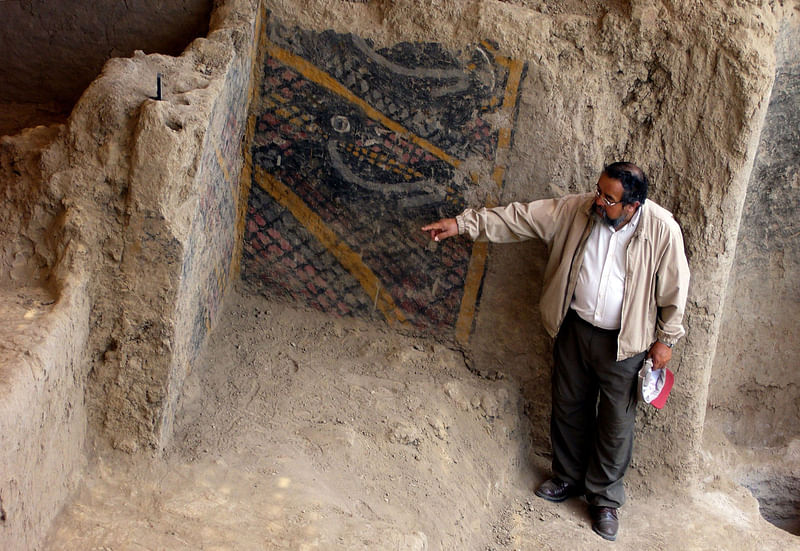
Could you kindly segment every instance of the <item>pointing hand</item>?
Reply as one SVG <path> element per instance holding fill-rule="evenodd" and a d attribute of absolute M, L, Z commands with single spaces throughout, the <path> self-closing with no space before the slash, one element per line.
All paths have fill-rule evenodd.
<path fill-rule="evenodd" d="M 432 240 L 439 241 L 453 236 L 458 235 L 458 227 L 455 218 L 447 218 L 427 225 L 421 228 L 422 231 L 429 233 Z"/>

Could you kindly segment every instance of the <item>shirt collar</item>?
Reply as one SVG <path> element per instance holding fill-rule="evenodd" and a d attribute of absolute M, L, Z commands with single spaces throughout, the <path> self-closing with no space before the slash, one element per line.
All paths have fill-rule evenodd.
<path fill-rule="evenodd" d="M 642 207 L 641 205 L 636 211 L 630 221 L 618 230 L 614 230 L 611 228 L 613 231 L 626 232 L 630 231 L 631 232 L 635 231 L 641 217 Z"/>

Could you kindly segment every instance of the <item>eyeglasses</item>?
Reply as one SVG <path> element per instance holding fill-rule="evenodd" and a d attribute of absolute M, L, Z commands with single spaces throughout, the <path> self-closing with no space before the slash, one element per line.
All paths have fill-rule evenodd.
<path fill-rule="evenodd" d="M 601 198 L 605 205 L 610 207 L 615 205 L 621 202 L 621 200 L 619 201 L 610 201 L 605 197 L 607 196 L 603 195 L 599 187 L 597 187 L 596 192 L 595 192 L 597 197 Z"/>

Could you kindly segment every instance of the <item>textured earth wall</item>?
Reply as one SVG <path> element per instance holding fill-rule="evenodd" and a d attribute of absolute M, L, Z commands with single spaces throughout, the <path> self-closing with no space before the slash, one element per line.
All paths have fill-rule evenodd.
<path fill-rule="evenodd" d="M 798 210 L 800 193 L 800 51 L 800 15 L 784 21 L 776 47 L 778 65 L 741 222 L 734 272 L 729 282 L 728 295 L 709 397 L 710 406 L 732 440 L 743 446 L 784 447 L 800 437 L 800 372 L 797 368 L 800 345 L 797 338 L 800 303 L 800 263 Z"/>
<path fill-rule="evenodd" d="M 0 194 L 4 208 L 0 209 L 0 466 L 0 547 L 7 549 L 32 549 L 81 477 L 86 464 L 84 453 L 87 431 L 85 384 L 88 368 L 86 353 L 89 329 L 88 272 L 82 268 L 87 251 L 67 228 L 70 210 L 44 181 L 49 177 L 48 163 L 63 160 L 61 149 L 55 145 L 60 135 L 60 129 L 40 127 L 23 133 L 15 138 L 0 137 Z"/>
<path fill-rule="evenodd" d="M 274 17 L 284 24 L 326 34 L 329 40 L 352 33 L 369 44 L 371 50 L 401 66 L 400 44 L 436 44 L 427 48 L 456 55 L 488 40 L 503 56 L 523 64 L 513 119 L 491 118 L 490 133 L 499 130 L 504 119 L 512 122 L 513 138 L 507 151 L 488 152 L 506 169 L 501 181 L 493 180 L 491 171 L 478 171 L 475 178 L 454 179 L 466 205 L 531 199 L 591 189 L 603 164 L 623 158 L 635 160 L 651 175 L 653 199 L 673 211 L 683 228 L 693 277 L 686 319 L 689 333 L 677 349 L 674 365 L 679 381 L 671 402 L 680 415 L 644 415 L 636 462 L 645 470 L 667 463 L 675 473 L 692 472 L 700 446 L 710 372 L 746 187 L 766 107 L 774 69 L 774 42 L 783 8 L 778 5 L 703 6 L 687 3 L 573 4 L 516 6 L 498 2 L 350 3 L 302 2 L 303 6 L 277 1 L 269 3 Z M 476 370 L 483 373 L 518 370 L 527 375 L 532 418 L 545 421 L 548 414 L 549 343 L 537 322 L 536 301 L 544 251 L 535 244 L 491 247 L 470 344 Z M 308 48 L 300 36 L 292 45 L 294 55 L 310 59 L 318 69 L 323 65 L 316 57 L 355 56 L 358 49 Z M 342 174 L 320 146 L 304 172 Z M 452 257 L 445 252 L 420 250 L 422 272 L 430 271 Z M 339 83 L 373 107 L 370 85 L 345 81 Z M 284 237 L 287 246 L 272 242 L 274 254 L 291 255 L 292 240 Z M 266 158 L 269 170 L 280 171 L 277 146 Z M 399 238 L 378 230 L 373 240 L 385 235 L 384 248 L 394 247 Z M 256 148 L 270 140 L 269 129 L 257 135 Z M 415 103 L 425 111 L 437 104 L 427 97 Z M 282 273 L 260 278 L 282 281 L 275 289 L 287 287 Z M 268 126 L 281 129 L 279 117 L 261 119 Z M 358 164 L 348 151 L 354 166 L 375 171 L 374 165 Z M 269 235 L 259 222 L 249 228 Z M 305 184 L 302 180 L 287 184 L 301 190 Z M 339 190 L 336 200 L 354 198 Z M 424 68 L 425 58 L 417 56 L 417 68 Z M 378 142 L 377 156 L 388 146 Z M 336 63 L 325 74 L 336 74 Z M 342 235 L 355 239 L 343 226 Z"/>
<path fill-rule="evenodd" d="M 92 443 L 105 440 L 126 451 L 157 448 L 170 437 L 173 409 L 188 369 L 215 318 L 214 314 L 235 267 L 237 228 L 242 228 L 238 178 L 242 164 L 239 146 L 245 127 L 257 11 L 254 2 L 230 2 L 214 11 L 208 37 L 195 40 L 181 57 L 136 53 L 133 57 L 108 61 L 101 76 L 84 92 L 66 124 L 35 128 L 2 139 L 0 146 L 0 237 L 0 413 L 0 460 L 0 549 L 33 549 L 81 476 Z M 157 73 L 164 75 L 163 98 L 155 99 Z"/>
<path fill-rule="evenodd" d="M 253 2 L 232 2 L 214 12 L 209 37 L 196 40 L 180 58 L 138 55 L 106 70 L 85 94 L 76 111 L 89 119 L 82 122 L 91 128 L 98 128 L 94 108 L 115 87 L 133 86 L 137 92 L 123 96 L 133 109 L 132 115 L 114 111 L 115 122 L 130 123 L 128 150 L 113 151 L 124 156 L 124 171 L 116 183 L 121 189 L 117 223 L 123 224 L 120 232 L 103 239 L 111 265 L 100 270 L 109 278 L 98 292 L 93 345 L 97 350 L 89 388 L 89 405 L 93 422 L 116 446 L 132 451 L 141 446 L 157 449 L 170 438 L 174 409 L 183 381 L 215 320 L 224 291 L 235 272 L 242 225 L 239 178 L 242 164 L 240 145 L 245 129 L 258 19 Z M 162 100 L 153 99 L 157 74 L 162 73 L 165 85 Z"/>
<path fill-rule="evenodd" d="M 643 414 L 634 466 L 645 473 L 696 474 L 713 363 L 727 298 L 727 326 L 758 324 L 791 334 L 796 324 L 775 299 L 753 319 L 744 315 L 758 296 L 741 293 L 762 283 L 747 254 L 781 264 L 768 273 L 771 288 L 791 298 L 790 275 L 796 262 L 791 229 L 742 225 L 748 238 L 739 249 L 742 281 L 729 286 L 748 181 L 756 191 L 745 213 L 790 218 L 797 209 L 770 197 L 776 177 L 789 196 L 796 190 L 797 162 L 782 149 L 797 143 L 796 134 L 780 132 L 795 100 L 796 63 L 783 41 L 797 38 L 796 24 L 780 27 L 796 7 L 777 2 L 703 6 L 694 2 L 567 3 L 434 0 L 383 2 L 266 0 L 260 17 L 256 1 L 234 0 L 217 5 L 207 39 L 198 39 L 179 57 L 136 52 L 131 58 L 114 58 L 82 95 L 66 124 L 5 141 L 3 173 L 7 228 L 2 251 L 2 283 L 17 292 L 15 279 L 34 281 L 36 306 L 79 322 L 48 383 L 62 390 L 57 401 L 47 402 L 41 386 L 36 399 L 63 413 L 87 390 L 76 414 L 58 416 L 35 410 L 45 435 L 64 425 L 75 438 L 58 444 L 70 461 L 64 473 L 78 466 L 86 428 L 124 450 L 159 449 L 170 437 L 174 407 L 188 369 L 214 323 L 225 288 L 240 270 L 252 289 L 287 296 L 335 315 L 359 315 L 462 343 L 476 371 L 487 376 L 511 374 L 522 379 L 537 443 L 546 445 L 550 343 L 539 325 L 536 300 L 545 251 L 536 243 L 486 247 L 455 239 L 433 247 L 417 229 L 426 221 L 464 208 L 591 189 L 603 164 L 623 158 L 635 160 L 651 174 L 653 199 L 673 211 L 683 229 L 693 277 L 686 320 L 688 335 L 676 349 L 674 367 L 679 379 L 667 412 Z M 783 374 L 779 366 L 749 378 L 750 370 L 715 387 L 714 404 L 767 399 Z M 26 495 L 28 516 L 6 515 L 26 535 L 47 489 L 44 479 Z M 723 351 L 747 362 L 755 358 L 733 329 Z M 773 424 L 794 398 L 784 391 L 776 408 L 754 418 L 758 426 Z M 0 488 L 0 513 L 21 510 L 10 488 L 11 473 Z M 21 423 L 2 432 L 4 450 L 28 438 Z M 20 473 L 32 458 L 46 464 L 48 455 L 31 450 L 12 459 Z M 777 247 L 759 257 L 756 250 L 763 239 L 775 240 Z M 164 75 L 164 97 L 154 100 L 156 74 Z M 765 114 L 768 128 L 751 178 Z M 731 425 L 745 441 L 756 429 Z M 776 40 L 780 73 L 774 87 Z M 788 361 L 776 352 L 773 365 Z M 48 507 L 56 507 L 65 486 Z"/>

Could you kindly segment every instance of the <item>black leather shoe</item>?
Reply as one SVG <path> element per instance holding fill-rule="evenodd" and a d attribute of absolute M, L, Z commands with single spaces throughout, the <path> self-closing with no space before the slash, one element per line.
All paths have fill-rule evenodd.
<path fill-rule="evenodd" d="M 618 520 L 617 509 L 612 507 L 590 506 L 590 513 L 592 521 L 592 527 L 593 531 L 605 539 L 611 541 L 616 541 L 619 524 Z"/>
<path fill-rule="evenodd" d="M 583 494 L 579 487 L 564 481 L 554 476 L 540 485 L 535 491 L 535 495 L 551 502 L 562 502 L 568 498 L 577 496 Z"/>

